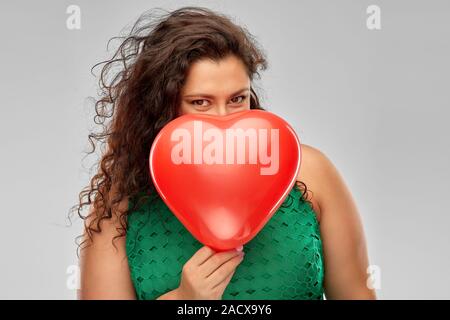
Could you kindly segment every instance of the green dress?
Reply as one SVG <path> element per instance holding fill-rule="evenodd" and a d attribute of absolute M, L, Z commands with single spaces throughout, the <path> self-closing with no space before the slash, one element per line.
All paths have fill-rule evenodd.
<path fill-rule="evenodd" d="M 244 245 L 245 258 L 238 266 L 233 277 L 223 293 L 222 300 L 259 299 L 277 300 L 310 299 L 323 299 L 324 264 L 319 224 L 311 205 L 302 198 L 300 189 L 295 184 L 284 202 L 261 230 L 251 241 Z M 126 240 L 126 250 L 132 279 L 137 299 L 155 299 L 165 293 L 178 287 L 183 266 L 198 249 L 204 246 L 190 234 L 158 195 L 152 200 L 147 198 L 141 207 L 129 213 Z M 131 209 L 134 199 L 129 200 L 129 209 Z"/>

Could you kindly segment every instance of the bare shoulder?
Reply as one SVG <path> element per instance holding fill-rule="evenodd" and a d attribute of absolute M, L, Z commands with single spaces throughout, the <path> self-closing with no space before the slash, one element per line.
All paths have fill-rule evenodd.
<path fill-rule="evenodd" d="M 331 160 L 320 150 L 308 145 L 302 145 L 302 160 L 299 177 L 314 193 L 316 201 L 320 210 L 320 226 L 324 257 L 324 262 L 326 269 L 324 281 L 326 299 L 376 299 L 376 293 L 367 287 L 367 270 L 369 263 L 363 227 L 356 204 L 349 189 L 346 184 L 343 177 Z"/>
<path fill-rule="evenodd" d="M 107 244 L 107 246 L 112 239 L 120 234 L 119 230 L 122 226 L 121 217 L 124 212 L 128 209 L 128 196 L 124 196 L 119 203 L 116 204 L 111 210 L 111 217 L 98 219 L 105 214 L 99 210 L 94 209 L 93 203 L 90 207 L 88 217 L 86 218 L 85 225 L 89 225 L 98 223 L 98 225 L 102 232 L 94 233 L 92 241 L 94 245 L 102 245 Z"/>
<path fill-rule="evenodd" d="M 329 170 L 332 165 L 330 160 L 322 151 L 317 148 L 310 145 L 304 144 L 302 142 L 301 146 L 302 158 L 301 165 L 306 169 L 314 170 L 314 173 L 318 174 L 323 173 L 323 170 Z"/>
<path fill-rule="evenodd" d="M 89 243 L 80 252 L 80 289 L 78 293 L 78 299 L 135 299 L 135 295 L 133 285 L 131 280 L 126 251 L 126 238 L 123 234 L 121 219 L 122 212 L 128 207 L 128 197 L 125 197 L 114 207 L 111 218 L 97 219 L 104 215 L 91 205 L 90 214 L 85 222 L 88 226 L 93 222 L 95 230 L 98 221 L 101 232 L 92 232 L 92 240 L 87 236 L 86 229 L 84 232 L 84 239 Z"/>
<path fill-rule="evenodd" d="M 332 165 L 330 160 L 328 158 L 322 151 L 315 147 L 301 143 L 301 165 L 299 174 L 297 180 L 306 184 L 307 188 L 311 193 L 308 197 L 312 201 L 313 209 L 316 213 L 317 217 L 320 223 L 321 215 L 321 209 L 320 200 L 323 195 L 323 191 L 321 187 L 323 185 L 323 181 L 327 179 L 327 173 Z"/>
<path fill-rule="evenodd" d="M 315 195 L 315 201 L 319 210 L 319 215 L 323 218 L 324 213 L 327 208 L 336 206 L 337 203 L 341 203 L 342 199 L 351 200 L 351 195 L 345 183 L 343 178 L 333 163 L 327 155 L 319 149 L 309 145 L 301 144 L 302 156 L 300 172 L 297 180 L 302 180 Z"/>

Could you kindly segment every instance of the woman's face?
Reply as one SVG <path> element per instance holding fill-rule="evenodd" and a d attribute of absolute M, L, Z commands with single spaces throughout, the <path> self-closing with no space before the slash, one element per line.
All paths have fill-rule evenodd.
<path fill-rule="evenodd" d="M 181 91 L 181 104 L 179 108 L 179 115 L 197 113 L 224 116 L 232 113 L 250 109 L 250 80 L 248 76 L 244 65 L 241 60 L 233 55 L 229 55 L 218 63 L 208 59 L 199 60 L 191 65 L 185 84 Z"/>

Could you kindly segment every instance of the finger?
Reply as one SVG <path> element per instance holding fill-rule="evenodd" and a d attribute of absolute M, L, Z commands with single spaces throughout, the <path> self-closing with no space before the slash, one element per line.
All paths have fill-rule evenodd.
<path fill-rule="evenodd" d="M 243 261 L 243 256 L 240 255 L 233 258 L 225 263 L 221 266 L 206 279 L 209 283 L 211 287 L 215 287 L 229 277 L 231 273 L 235 271 L 236 267 Z"/>
<path fill-rule="evenodd" d="M 215 286 L 210 289 L 213 290 L 218 289 L 223 295 L 223 293 L 230 282 L 232 278 L 235 273 L 235 270 L 233 270 L 233 272 L 228 275 L 223 281 L 219 283 Z"/>
<path fill-rule="evenodd" d="M 230 275 L 226 277 L 224 281 L 221 282 L 215 287 L 220 286 L 227 287 L 228 285 L 235 273 L 236 269 L 234 269 L 230 274 Z"/>
<path fill-rule="evenodd" d="M 204 246 L 196 252 L 190 259 L 193 264 L 197 266 L 201 265 L 202 264 L 215 254 L 215 251 L 211 248 L 207 246 Z"/>
<path fill-rule="evenodd" d="M 201 265 L 199 267 L 199 271 L 206 277 L 210 276 L 210 275 L 214 272 L 222 265 L 240 254 L 238 251 L 232 250 L 230 251 L 229 251 L 217 253 L 212 256 L 206 261 Z"/>
<path fill-rule="evenodd" d="M 226 286 L 227 287 L 235 273 L 236 269 L 234 269 L 224 280 L 216 284 L 216 285 L 211 288 L 213 289 L 220 288 L 221 290 L 225 290 Z"/>

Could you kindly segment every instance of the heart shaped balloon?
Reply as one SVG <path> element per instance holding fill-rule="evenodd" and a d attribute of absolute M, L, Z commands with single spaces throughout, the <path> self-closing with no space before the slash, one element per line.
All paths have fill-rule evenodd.
<path fill-rule="evenodd" d="M 150 151 L 149 164 L 151 177 L 157 191 L 170 210 L 197 240 L 217 251 L 229 250 L 249 242 L 263 227 L 281 205 L 293 186 L 300 169 L 301 157 L 300 141 L 291 126 L 280 117 L 268 111 L 251 109 L 222 116 L 199 114 L 186 114 L 174 119 L 164 126 L 155 138 Z"/>

